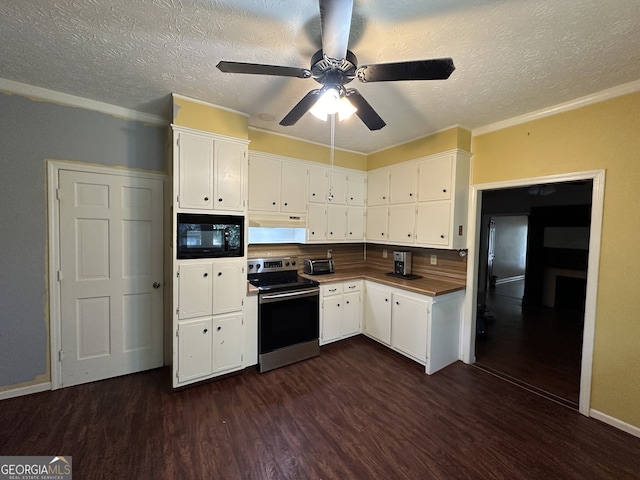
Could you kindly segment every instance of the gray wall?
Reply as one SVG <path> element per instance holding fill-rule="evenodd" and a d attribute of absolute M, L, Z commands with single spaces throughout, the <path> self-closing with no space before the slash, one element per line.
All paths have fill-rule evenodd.
<path fill-rule="evenodd" d="M 527 244 L 528 216 L 499 216 L 492 219 L 495 221 L 495 237 L 493 269 L 493 275 L 495 275 L 498 281 L 506 279 L 525 275 Z"/>
<path fill-rule="evenodd" d="M 46 320 L 48 307 L 46 270 L 47 254 L 46 159 L 66 160 L 165 172 L 165 150 L 166 127 L 146 125 L 87 110 L 28 99 L 20 96 L 0 93 L 0 356 L 0 388 L 34 380 L 35 376 L 47 374 L 48 333 Z"/>

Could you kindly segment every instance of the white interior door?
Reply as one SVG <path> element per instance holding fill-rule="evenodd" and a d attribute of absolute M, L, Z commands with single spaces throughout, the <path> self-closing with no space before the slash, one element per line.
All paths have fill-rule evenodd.
<path fill-rule="evenodd" d="M 60 170 L 58 179 L 60 267 L 60 314 L 61 378 L 62 386 L 74 385 L 163 366 L 163 313 L 162 200 L 162 180 L 133 176 Z"/>

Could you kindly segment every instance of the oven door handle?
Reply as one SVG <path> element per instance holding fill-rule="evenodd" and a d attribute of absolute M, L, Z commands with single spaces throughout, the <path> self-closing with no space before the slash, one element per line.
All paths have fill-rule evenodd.
<path fill-rule="evenodd" d="M 289 300 L 297 298 L 302 298 L 306 297 L 319 296 L 319 288 L 315 288 L 307 289 L 290 292 L 286 292 L 270 294 L 261 294 L 259 303 L 262 304 Z"/>

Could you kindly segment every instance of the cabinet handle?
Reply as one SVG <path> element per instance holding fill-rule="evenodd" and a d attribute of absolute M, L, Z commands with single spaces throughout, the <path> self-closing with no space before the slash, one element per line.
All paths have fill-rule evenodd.
<path fill-rule="evenodd" d="M 338 289 L 335 288 L 333 289 L 329 289 L 330 292 L 334 292 Z"/>
<path fill-rule="evenodd" d="M 209 199 L 209 197 L 204 197 L 204 201 L 208 201 Z"/>
<path fill-rule="evenodd" d="M 221 330 L 221 326 L 218 326 L 217 329 L 217 331 L 220 331 Z"/>
<path fill-rule="evenodd" d="M 203 331 L 203 334 L 205 334 L 209 331 L 208 330 L 206 327 Z"/>
<path fill-rule="evenodd" d="M 208 273 L 206 271 L 203 275 L 203 277 L 206 277 L 204 278 L 208 277 Z"/>

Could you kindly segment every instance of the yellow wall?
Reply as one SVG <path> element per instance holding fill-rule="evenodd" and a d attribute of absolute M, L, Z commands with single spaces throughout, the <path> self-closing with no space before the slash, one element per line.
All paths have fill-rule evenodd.
<path fill-rule="evenodd" d="M 194 129 L 200 130 L 243 139 L 248 139 L 248 116 L 196 101 L 177 95 L 173 95 L 173 124 Z"/>
<path fill-rule="evenodd" d="M 459 127 L 454 127 L 410 142 L 387 149 L 368 155 L 367 162 L 367 170 L 375 169 L 401 162 L 411 160 L 457 148 L 469 152 L 471 151 L 471 132 Z"/>
<path fill-rule="evenodd" d="M 479 136 L 473 138 L 473 170 L 472 183 L 477 184 L 606 168 L 602 235 L 596 318 L 591 408 L 640 428 L 640 273 L 640 216 L 637 210 L 640 203 L 640 136 L 637 129 L 640 124 L 640 93 L 635 93 L 553 116 Z"/>
<path fill-rule="evenodd" d="M 250 149 L 253 150 L 305 160 L 328 164 L 330 163 L 330 148 L 326 146 L 276 134 L 260 130 L 249 129 Z M 367 160 L 366 155 L 337 149 L 334 150 L 334 164 L 337 166 L 361 170 L 366 170 Z"/>

